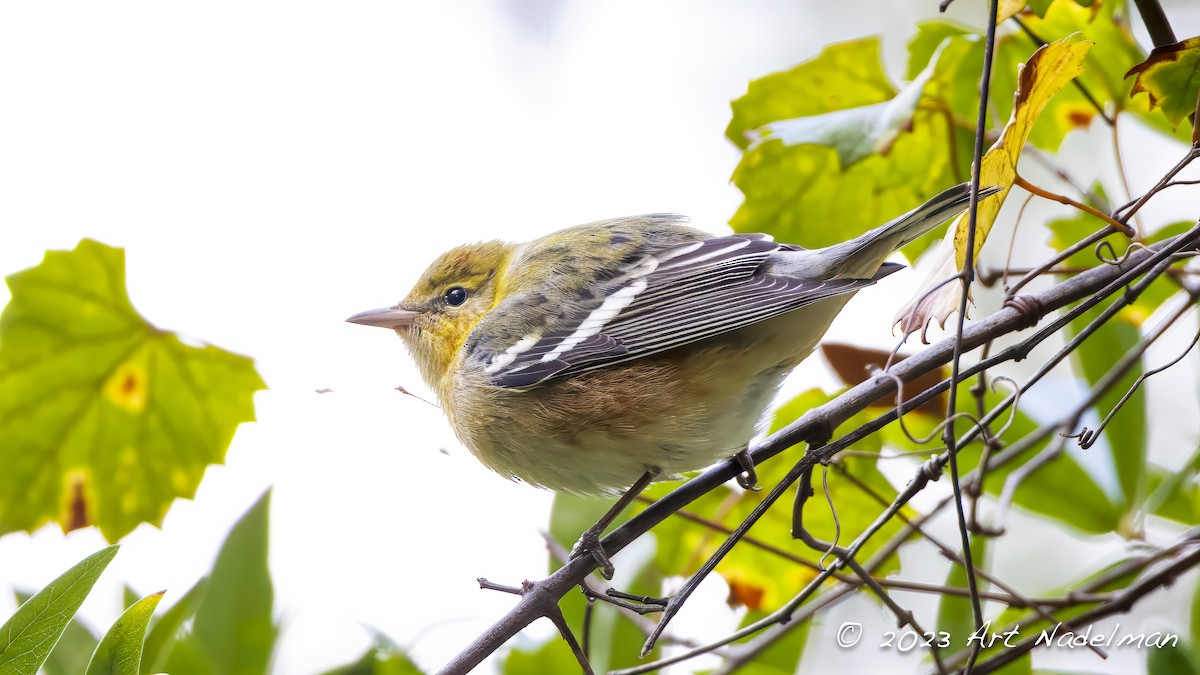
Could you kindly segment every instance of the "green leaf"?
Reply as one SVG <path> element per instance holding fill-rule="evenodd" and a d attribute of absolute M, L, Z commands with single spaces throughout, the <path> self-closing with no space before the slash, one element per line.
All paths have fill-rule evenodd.
<path fill-rule="evenodd" d="M 812 629 L 813 617 L 794 624 L 789 624 L 786 632 L 737 671 L 740 675 L 790 675 L 799 672 L 799 666 Z M 753 612 L 748 612 L 739 624 L 740 628 L 767 617 L 767 612 Z"/>
<path fill-rule="evenodd" d="M 1103 103 L 1113 102 L 1120 108 L 1127 107 L 1130 85 L 1125 78 L 1125 72 L 1144 59 L 1144 54 L 1133 35 L 1127 20 L 1115 12 L 1124 3 L 1118 2 L 1105 2 L 1095 8 L 1083 6 L 1073 0 L 1054 0 L 1042 17 L 1027 17 L 1026 24 L 1032 32 L 1044 41 L 1059 39 L 1075 33 L 1081 33 L 1083 39 L 1095 42 L 1097 46 L 1090 51 L 1085 62 L 1085 74 L 1079 79 L 1093 96 Z M 1035 44 L 1027 37 L 1021 37 L 1032 49 Z"/>
<path fill-rule="evenodd" d="M 825 145 L 836 149 L 841 166 L 848 167 L 872 154 L 886 154 L 898 135 L 910 124 L 918 102 L 926 85 L 933 76 L 939 49 L 932 58 L 931 63 L 891 99 L 885 102 L 833 111 L 828 113 L 788 119 L 768 123 L 754 133 L 751 149 L 762 143 L 778 140 L 786 146 L 809 144 Z"/>
<path fill-rule="evenodd" d="M 1195 663 L 1200 663 L 1200 585 L 1196 585 L 1192 593 L 1190 608 L 1189 638 L 1188 643 L 1191 648 L 1192 661 Z"/>
<path fill-rule="evenodd" d="M 1048 10 L 1053 0 L 1030 0 L 1029 4 L 1029 8 L 1037 17 L 1043 17 Z M 1086 4 L 1090 5 L 1090 1 Z"/>
<path fill-rule="evenodd" d="M 1139 326 L 1155 311 L 1160 307 L 1170 298 L 1181 293 L 1182 287 L 1178 279 L 1163 274 L 1154 281 L 1134 300 L 1130 309 L 1123 311 L 1130 320 Z M 1183 233 L 1195 225 L 1195 221 L 1183 221 L 1166 225 L 1154 230 L 1148 234 L 1144 233 L 1146 243 L 1154 243 Z"/>
<path fill-rule="evenodd" d="M 1130 95 L 1146 93 L 1150 109 L 1161 108 L 1173 129 L 1181 122 L 1195 112 L 1200 91 L 1200 37 L 1194 37 L 1183 41 L 1154 49 L 1146 60 L 1130 69 L 1125 76 L 1137 74 Z"/>
<path fill-rule="evenodd" d="M 381 634 L 377 634 L 374 644 L 355 663 L 328 671 L 322 675 L 424 675 L 421 670 L 401 648 Z"/>
<path fill-rule="evenodd" d="M 1190 648 L 1186 643 L 1180 642 L 1178 646 L 1153 647 L 1146 650 L 1147 675 L 1195 675 L 1200 672 L 1192 657 Z"/>
<path fill-rule="evenodd" d="M 270 493 L 268 489 L 233 527 L 218 555 L 194 620 L 192 632 L 171 650 L 166 669 L 174 675 L 215 672 L 224 675 L 261 675 L 266 673 L 278 630 L 272 619 L 273 589 L 268 567 L 268 521 Z M 199 667 L 198 662 L 208 662 L 211 666 Z"/>
<path fill-rule="evenodd" d="M 208 654 L 202 644 L 197 641 L 189 634 L 185 639 L 179 641 L 173 646 L 168 660 L 169 666 L 167 672 L 171 675 L 223 675 L 216 664 L 216 658 Z"/>
<path fill-rule="evenodd" d="M 997 675 L 1031 675 L 1035 672 L 1032 667 L 1032 658 L 1030 654 L 1026 653 L 1017 659 L 1000 668 L 996 671 Z M 1063 673 L 1060 675 L 1082 675 L 1079 673 Z"/>
<path fill-rule="evenodd" d="M 1147 428 L 1144 389 L 1139 387 L 1102 431 L 1108 444 L 1126 506 L 1136 505 L 1144 494 Z M 1072 355 L 1072 364 L 1091 390 L 1106 376 L 1119 359 L 1136 346 L 1140 339 L 1138 327 L 1124 314 L 1118 313 L 1086 339 Z M 1140 359 L 1135 367 L 1100 398 L 1096 406 L 1096 412 L 1102 420 L 1114 409 L 1143 370 Z M 1100 304 L 1068 323 L 1068 334 L 1072 339 L 1101 314 L 1104 303 Z"/>
<path fill-rule="evenodd" d="M 504 675 L 542 675 L 546 673 L 571 673 L 579 671 L 580 667 L 570 648 L 564 640 L 557 636 L 532 649 L 516 647 L 511 650 L 505 659 L 500 672 Z"/>
<path fill-rule="evenodd" d="M 34 675 L 44 662 L 98 578 L 117 553 L 118 548 L 115 544 L 90 555 L 53 581 L 20 606 L 16 612 L 0 629 L 0 675 Z"/>
<path fill-rule="evenodd" d="M 1112 532 L 1119 525 L 1122 510 L 1112 502 L 1091 476 L 1069 453 L 1063 452 L 1024 478 L 1013 493 L 1013 502 L 1023 508 L 1088 533 L 1101 534 Z M 1048 446 L 1048 440 L 1032 446 L 1011 461 L 988 472 L 984 487 L 986 493 L 993 496 L 999 495 L 1009 474 L 1033 458 Z M 1001 440 L 1011 442 L 1035 431 L 1038 425 L 1018 409 Z M 930 446 L 913 444 L 900 430 L 899 425 L 892 423 L 882 429 L 884 441 L 909 451 L 930 451 Z M 979 463 L 981 445 L 979 439 L 959 448 L 959 471 L 964 474 L 975 469 Z M 930 416 L 913 412 L 905 416 L 905 425 L 914 435 L 927 435 L 937 422 Z M 1009 394 L 1002 386 L 997 392 L 987 391 L 984 396 L 985 406 L 991 410 Z M 969 383 L 962 383 L 958 393 L 959 401 L 969 401 L 973 399 Z M 970 428 L 969 421 L 961 420 L 955 427 L 960 439 Z M 1004 416 L 994 425 L 993 431 L 1007 423 L 1009 418 Z"/>
<path fill-rule="evenodd" d="M 871 154 L 845 166 L 836 147 L 808 144 L 788 146 L 778 142 L 762 142 L 746 150 L 732 178 L 746 198 L 730 223 L 739 232 L 766 231 L 783 240 L 813 247 L 829 245 L 853 237 L 916 206 L 955 181 L 948 135 L 952 132 L 941 114 L 920 109 L 911 117 L 912 129 L 898 133 L 882 154 Z M 741 147 L 747 147 L 746 132 L 781 120 L 820 115 L 891 101 L 896 94 L 880 63 L 878 40 L 873 38 L 831 46 L 815 58 L 783 73 L 773 74 L 751 84 L 749 93 L 733 103 L 734 116 L 727 134 Z"/>
<path fill-rule="evenodd" d="M 638 651 L 646 636 L 628 618 L 605 603 L 593 603 L 589 628 L 589 659 L 595 670 L 601 672 L 634 666 L 642 661 Z M 570 550 L 583 532 L 599 520 L 614 502 L 613 498 L 590 498 L 560 493 L 555 496 L 550 523 L 550 535 L 565 549 Z M 662 595 L 662 576 L 655 567 L 652 560 L 647 560 L 634 567 L 635 562 L 622 553 L 614 556 L 620 586 L 624 591 L 644 595 Z M 572 593 L 561 599 L 560 606 L 575 635 L 582 635 L 582 620 L 587 602 L 582 594 Z M 610 529 L 626 521 L 635 511 L 629 509 L 620 514 Z M 562 566 L 555 556 L 550 556 L 550 572 Z M 679 484 L 669 482 L 663 484 L 663 489 L 670 490 Z"/>
<path fill-rule="evenodd" d="M 908 73 L 910 77 L 924 67 L 939 46 L 945 43 L 937 64 L 936 73 L 925 93 L 928 104 L 943 110 L 950 114 L 963 129 L 973 132 L 979 104 L 979 84 L 983 55 L 983 34 L 977 30 L 944 20 L 935 20 L 918 24 L 918 31 L 909 43 Z M 1038 48 L 1023 33 L 1009 33 L 998 37 L 987 122 L 990 129 L 1001 127 L 1010 119 L 1019 82 L 1020 71 Z M 1035 125 L 1029 131 L 1028 140 L 1036 146 L 1049 151 L 1056 151 L 1067 134 L 1074 129 L 1086 127 L 1097 113 L 1095 107 L 1075 87 L 1066 87 L 1050 99 Z M 1048 41 L 1068 36 L 1075 30 L 1043 37 Z"/>
<path fill-rule="evenodd" d="M 1199 448 L 1190 461 L 1186 471 L 1168 470 L 1150 463 L 1147 468 L 1147 485 L 1150 495 L 1147 499 L 1147 508 L 1152 514 L 1190 525 L 1200 524 L 1200 487 L 1193 481 L 1197 471 L 1197 460 L 1200 456 Z"/>
<path fill-rule="evenodd" d="M 736 547 L 715 567 L 730 587 L 730 603 L 744 605 L 752 612 L 774 610 L 816 575 L 816 563 L 824 555 L 792 537 L 792 498 L 785 497 L 768 510 Z M 814 537 L 847 545 L 869 525 L 897 493 L 876 467 L 876 458 L 841 455 L 833 465 L 816 469 L 813 480 L 814 497 L 809 500 L 804 510 L 804 526 Z M 724 532 L 677 515 L 667 519 L 654 530 L 657 543 L 656 562 L 663 575 L 691 575 L 726 537 Z M 728 529 L 736 527 L 759 505 L 771 487 L 780 481 L 800 456 L 796 453 L 785 453 L 756 467 L 763 491 L 755 492 L 725 487 L 711 491 L 692 502 L 685 511 Z M 813 389 L 784 404 L 776 414 L 773 428 L 781 427 L 809 409 L 830 399 L 829 394 Z M 867 558 L 903 525 L 899 519 L 893 519 L 863 548 L 862 557 Z M 853 448 L 860 451 L 877 452 L 881 446 L 874 435 Z M 845 422 L 840 429 L 848 431 L 868 419 L 864 412 Z M 883 576 L 899 567 L 893 557 L 874 571 Z M 669 488 L 657 484 L 646 491 L 649 496 L 661 497 Z M 834 523 L 829 500 L 837 510 L 838 523 Z"/>
<path fill-rule="evenodd" d="M 122 593 L 123 607 L 127 609 L 140 600 L 141 596 L 128 584 L 124 584 Z"/>
<path fill-rule="evenodd" d="M 936 625 L 939 632 L 947 632 L 951 637 L 951 643 L 956 646 L 967 644 L 967 639 L 975 633 L 974 612 L 970 597 L 948 594 L 943 594 L 940 599 Z M 966 567 L 951 561 L 945 584 L 948 588 L 969 589 Z M 972 559 L 977 569 L 986 569 L 987 549 L 987 537 L 973 537 L 971 541 L 972 551 Z M 987 581 L 977 576 L 978 589 L 982 592 L 988 588 Z"/>
<path fill-rule="evenodd" d="M 86 675 L 139 675 L 143 649 L 143 643 L 150 620 L 165 590 L 145 597 L 132 605 L 121 615 L 101 641 L 91 659 L 86 671 Z"/>
<path fill-rule="evenodd" d="M 188 346 L 173 333 L 154 327 L 135 311 L 126 293 L 124 251 L 85 239 L 72 251 L 49 251 L 41 264 L 6 278 L 13 297 L 0 316 L 0 466 L 0 533 L 34 529 L 52 520 L 68 530 L 94 523 L 108 540 L 117 540 L 143 522 L 159 524 L 173 499 L 193 495 L 207 465 L 221 462 L 238 424 L 253 419 L 252 393 L 264 386 L 249 359 L 209 346 Z"/>
<path fill-rule="evenodd" d="M 1189 525 L 1200 524 L 1200 487 L 1195 480 L 1200 472 L 1200 446 L 1198 446 L 1182 466 L 1167 468 L 1151 463 L 1147 463 L 1147 491 L 1149 495 L 1141 507 L 1145 511 Z M 1193 624 L 1195 630 L 1200 631 L 1200 623 Z"/>
<path fill-rule="evenodd" d="M 90 656 L 101 639 L 95 635 L 76 618 L 73 618 L 63 632 L 57 644 L 42 665 L 42 671 L 47 675 L 77 675 L 86 669 Z M 19 606 L 29 600 L 32 594 L 15 592 Z"/>
<path fill-rule="evenodd" d="M 847 42 L 828 45 L 817 56 L 790 69 L 755 80 L 749 84 L 747 93 L 732 103 L 733 115 L 725 135 L 740 148 L 745 149 L 752 140 L 748 132 L 773 122 L 882 102 L 895 97 L 896 91 L 881 65 L 881 44 L 879 38 L 871 37 Z"/>
<path fill-rule="evenodd" d="M 151 626 L 145 641 L 142 654 L 142 669 L 147 672 L 159 672 L 166 667 L 167 657 L 183 623 L 194 616 L 207 587 L 208 579 L 204 576 L 173 605 L 164 612 Z"/>
<path fill-rule="evenodd" d="M 1019 622 L 1021 636 L 1037 635 L 1044 628 L 1052 628 L 1056 622 L 1064 622 L 1093 608 L 1092 604 L 1082 603 L 1054 610 L 1052 614 L 1054 621 L 1049 621 L 1030 609 L 1010 606 L 1003 610 L 992 625 L 999 627 L 1007 627 Z M 1125 558 L 1110 563 L 1099 569 L 1044 592 L 1044 597 L 1064 596 L 1109 575 L 1115 570 L 1128 563 L 1130 559 Z M 1143 568 L 1139 567 L 1118 575 L 1095 588 L 1090 592 L 1103 593 L 1125 589 L 1141 572 Z"/>
<path fill-rule="evenodd" d="M 928 101 L 945 109 L 965 124 L 976 117 L 979 103 L 979 81 L 983 61 L 982 34 L 975 30 L 946 20 L 934 20 L 917 23 L 917 31 L 908 44 L 907 78 L 913 80 L 925 69 L 934 66 L 934 76 L 924 91 Z"/>
<path fill-rule="evenodd" d="M 1130 305 L 1121 311 L 1122 318 L 1138 327 L 1169 298 L 1181 291 L 1180 283 L 1164 274 L 1154 280 Z M 1051 221 L 1046 224 L 1051 233 L 1049 244 L 1060 252 L 1104 227 L 1104 222 L 1090 215 L 1081 213 L 1075 216 Z M 1148 234 L 1143 233 L 1147 243 L 1157 242 L 1182 233 L 1193 226 L 1194 222 L 1183 221 L 1169 224 L 1158 228 Z M 1094 247 L 1089 247 L 1074 254 L 1062 263 L 1068 267 L 1085 268 L 1103 264 L 1096 256 Z M 1120 234 L 1113 234 L 1100 241 L 1108 245 L 1100 250 L 1107 260 L 1117 257 L 1129 246 L 1129 239 Z M 1104 191 L 1093 185 L 1092 191 L 1102 196 Z M 1106 204 L 1094 205 L 1104 210 L 1110 208 Z"/>
<path fill-rule="evenodd" d="M 1085 63 L 1085 73 L 1079 78 L 1080 82 L 1101 106 L 1112 105 L 1119 111 L 1130 111 L 1153 129 L 1190 145 L 1190 131 L 1185 128 L 1175 129 L 1164 115 L 1152 111 L 1147 97 L 1132 98 L 1134 81 L 1126 78 L 1126 73 L 1146 59 L 1146 55 L 1134 37 L 1125 10 L 1127 3 L 1118 1 L 1097 3 L 1091 7 L 1075 0 L 1053 0 L 1042 18 L 1026 17 L 1026 24 L 1032 32 L 1043 40 L 1051 40 L 1078 32 L 1086 39 L 1096 42 L 1097 47 L 1091 50 Z M 1062 104 L 1070 104 L 1057 115 L 1067 118 L 1085 115 L 1089 118 L 1096 112 L 1079 91 L 1063 91 Z M 1034 42 L 1022 35 L 1014 34 L 1010 39 L 1024 42 L 1025 49 L 1034 49 Z M 999 95 L 993 100 L 1006 115 L 1005 101 Z M 1002 42 L 999 49 L 1002 53 L 1006 45 Z M 1005 74 L 999 69 L 997 77 Z M 1037 144 L 1038 138 L 1030 138 Z"/>

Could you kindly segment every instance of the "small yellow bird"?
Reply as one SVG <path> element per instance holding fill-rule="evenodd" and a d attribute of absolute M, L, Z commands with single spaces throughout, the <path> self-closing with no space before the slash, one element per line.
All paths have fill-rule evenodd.
<path fill-rule="evenodd" d="M 961 212 L 970 200 L 968 184 L 946 190 L 918 208 L 852 240 L 817 251 L 775 242 L 762 234 L 711 235 L 684 225 L 681 216 L 659 214 L 612 219 L 570 228 L 521 244 L 492 241 L 457 247 L 438 257 L 400 304 L 354 315 L 349 322 L 394 329 L 410 351 L 459 438 L 484 464 L 504 476 L 553 490 L 581 494 L 615 493 L 630 487 L 645 474 L 660 480 L 737 455 L 767 423 L 769 406 L 785 376 L 811 353 L 839 311 L 854 293 L 902 267 L 884 260 L 897 249 Z"/>

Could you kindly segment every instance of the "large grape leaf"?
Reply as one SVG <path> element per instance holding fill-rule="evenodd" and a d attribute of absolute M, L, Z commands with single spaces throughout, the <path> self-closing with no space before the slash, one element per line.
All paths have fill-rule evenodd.
<path fill-rule="evenodd" d="M 119 539 L 143 522 L 159 524 L 174 498 L 192 497 L 207 465 L 221 462 L 239 423 L 253 419 L 253 392 L 265 386 L 248 358 L 213 347 L 186 345 L 176 334 L 153 326 L 134 309 L 126 292 L 124 251 L 85 239 L 72 251 L 49 251 L 41 264 L 6 278 L 13 298 L 0 316 L 0 466 L 0 533 L 34 529 L 51 520 L 69 530 L 95 523 L 108 541 Z"/>
<path fill-rule="evenodd" d="M 841 167 L 848 167 L 873 154 L 886 155 L 900 133 L 910 126 L 922 93 L 934 74 L 941 48 L 939 47 L 924 70 L 920 72 L 892 98 L 883 102 L 771 122 L 750 133 L 752 139 L 751 148 L 776 138 L 786 146 L 807 144 L 824 145 L 836 149 Z"/>
<path fill-rule="evenodd" d="M 750 83 L 747 94 L 732 103 L 733 116 L 726 135 L 745 151 L 732 179 L 746 197 L 730 224 L 737 232 L 766 231 L 783 240 L 813 247 L 830 245 L 861 233 L 916 206 L 935 193 L 957 182 L 964 167 L 946 140 L 951 131 L 943 114 L 912 106 L 926 79 L 898 94 L 883 69 L 876 37 L 828 46 L 819 55 L 787 71 L 773 74 Z M 779 121 L 790 120 L 781 130 Z M 799 129 L 803 134 L 783 134 Z"/>

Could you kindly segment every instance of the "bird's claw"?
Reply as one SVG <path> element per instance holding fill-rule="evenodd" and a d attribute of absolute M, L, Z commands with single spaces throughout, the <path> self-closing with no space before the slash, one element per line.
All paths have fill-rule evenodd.
<path fill-rule="evenodd" d="M 739 486 L 746 490 L 757 491 L 761 490 L 758 481 L 754 463 L 747 448 L 742 450 L 733 457 L 742 469 L 742 473 L 735 477 L 735 479 Z"/>
<path fill-rule="evenodd" d="M 602 576 L 607 580 L 612 580 L 615 569 L 605 552 L 600 542 L 600 533 L 593 529 L 585 531 L 571 553 L 571 559 L 586 556 L 593 557 Z"/>

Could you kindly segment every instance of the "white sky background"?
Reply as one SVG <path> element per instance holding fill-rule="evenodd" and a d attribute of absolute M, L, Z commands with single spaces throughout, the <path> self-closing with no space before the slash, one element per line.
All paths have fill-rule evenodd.
<path fill-rule="evenodd" d="M 117 616 L 123 581 L 146 593 L 167 587 L 169 604 L 207 570 L 229 526 L 265 487 L 274 484 L 271 561 L 285 633 L 276 673 L 311 673 L 355 658 L 367 642 L 359 622 L 378 627 L 415 650 L 425 667 L 438 666 L 513 604 L 510 596 L 477 590 L 475 576 L 511 583 L 542 574 L 546 558 L 538 530 L 544 527 L 551 494 L 505 481 L 485 470 L 456 442 L 438 410 L 391 389 L 425 390 L 399 341 L 385 331 L 342 323 L 351 313 L 396 302 L 435 255 L 451 245 L 495 237 L 519 240 L 597 218 L 656 211 L 689 213 L 700 226 L 719 233 L 741 199 L 728 180 L 739 155 L 723 137 L 731 99 L 741 96 L 749 80 L 809 58 L 826 42 L 885 33 L 884 55 L 899 65 L 913 23 L 936 13 L 936 2 L 509 2 L 5 3 L 0 14 L 0 273 L 35 265 L 47 248 L 71 248 L 84 236 L 125 248 L 132 302 L 155 324 L 253 357 L 271 389 L 256 396 L 259 422 L 240 429 L 224 466 L 209 469 L 195 501 L 175 503 L 162 530 L 143 526 L 130 537 L 83 610 L 85 621 L 102 630 Z M 0 617 L 15 609 L 4 588 L 38 588 L 104 542 L 92 529 L 66 535 L 53 528 L 0 538 Z M 918 280 L 907 272 L 858 297 L 830 334 L 881 348 L 892 343 L 887 319 Z M 822 363 L 811 361 L 801 368 L 812 383 L 833 384 Z M 959 0 L 959 16 L 978 10 Z"/>

